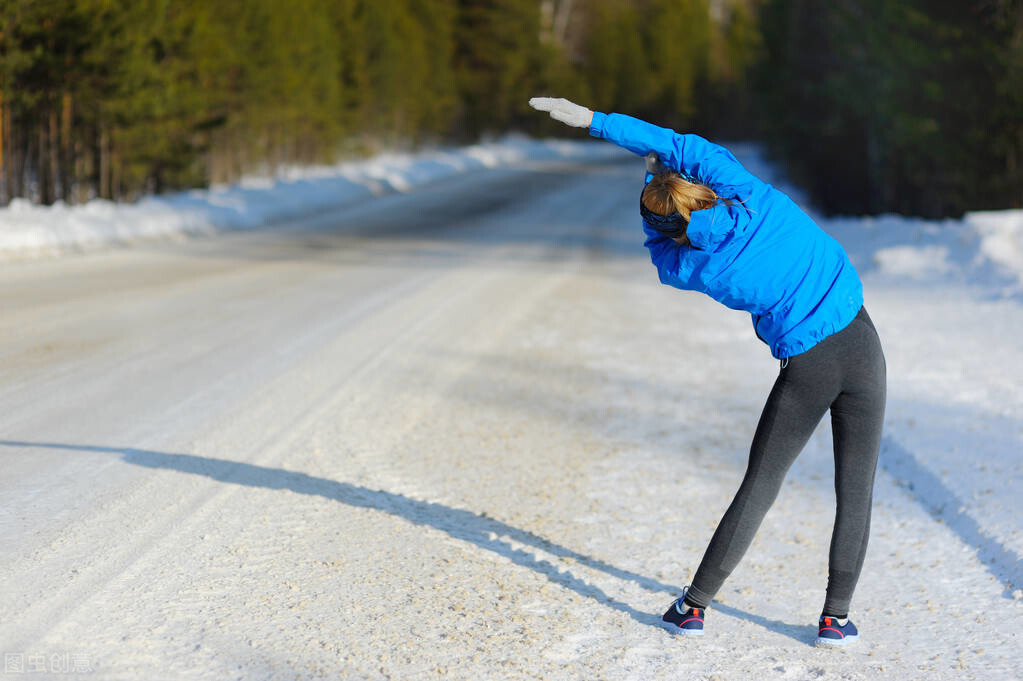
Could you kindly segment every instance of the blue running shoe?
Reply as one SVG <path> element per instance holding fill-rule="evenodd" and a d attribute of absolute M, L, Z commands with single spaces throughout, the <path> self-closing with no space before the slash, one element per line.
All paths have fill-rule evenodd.
<path fill-rule="evenodd" d="M 662 618 L 664 625 L 671 633 L 688 636 L 702 636 L 704 632 L 704 609 L 690 607 L 685 604 L 684 600 L 688 590 L 688 586 L 683 589 L 682 594 L 669 608 L 664 614 Z"/>
<path fill-rule="evenodd" d="M 858 630 L 851 620 L 846 620 L 844 624 L 837 618 L 821 615 L 819 622 L 819 629 L 815 644 L 819 646 L 844 646 L 853 643 L 858 640 Z"/>

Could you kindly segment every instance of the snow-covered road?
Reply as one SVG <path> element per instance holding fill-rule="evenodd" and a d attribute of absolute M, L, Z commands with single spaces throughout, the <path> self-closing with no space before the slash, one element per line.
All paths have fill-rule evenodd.
<path fill-rule="evenodd" d="M 877 233 L 837 221 L 833 226 L 864 276 L 868 308 L 886 345 L 890 386 L 887 432 L 875 496 L 873 535 L 853 611 L 864 640 L 844 652 L 811 648 L 823 595 L 833 503 L 829 428 L 825 422 L 801 456 L 751 550 L 709 611 L 707 637 L 675 640 L 657 626 L 660 614 L 689 577 L 741 478 L 750 437 L 778 368 L 743 314 L 658 284 L 636 226 L 635 205 L 642 177 L 638 163 L 536 162 L 454 178 L 263 230 L 3 266 L 0 271 L 0 646 L 8 677 L 108 679 L 338 678 L 365 679 L 1017 679 L 1023 659 L 1023 524 L 1018 501 L 1023 493 L 1023 302 L 956 279 L 874 266 Z"/>

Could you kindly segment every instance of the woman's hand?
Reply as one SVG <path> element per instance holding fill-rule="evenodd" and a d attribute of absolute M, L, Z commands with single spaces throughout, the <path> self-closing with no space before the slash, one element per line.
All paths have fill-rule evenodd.
<path fill-rule="evenodd" d="M 651 174 L 656 175 L 661 174 L 669 171 L 671 169 L 663 164 L 656 152 L 651 152 L 645 157 L 646 171 Z"/>
<path fill-rule="evenodd" d="M 589 128 L 593 117 L 593 111 L 563 98 L 536 97 L 529 99 L 529 105 L 537 110 L 549 112 L 552 118 L 573 127 Z"/>

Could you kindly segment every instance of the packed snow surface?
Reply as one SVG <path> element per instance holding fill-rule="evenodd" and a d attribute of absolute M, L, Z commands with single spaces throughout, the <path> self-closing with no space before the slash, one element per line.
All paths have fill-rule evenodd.
<path fill-rule="evenodd" d="M 933 222 L 889 216 L 819 220 L 850 252 L 887 354 L 889 397 L 868 554 L 851 613 L 862 634 L 857 645 L 838 651 L 812 647 L 824 591 L 834 500 L 830 428 L 826 418 L 800 457 L 748 554 L 707 611 L 707 635 L 697 641 L 674 638 L 658 626 L 660 615 L 690 577 L 742 477 L 749 441 L 779 367 L 744 316 L 701 296 L 660 286 L 644 249 L 636 211 L 643 162 L 598 145 L 513 142 L 500 146 L 373 160 L 363 165 L 120 206 L 34 208 L 20 203 L 0 213 L 7 262 L 0 269 L 0 543 L 0 652 L 9 678 L 154 679 L 896 679 L 1017 680 L 1023 656 L 1023 516 L 1023 311 L 1020 212 L 973 213 L 958 221 Z M 756 173 L 806 202 L 748 145 L 732 149 Z M 139 238 L 191 232 L 211 235 L 193 239 Z"/>

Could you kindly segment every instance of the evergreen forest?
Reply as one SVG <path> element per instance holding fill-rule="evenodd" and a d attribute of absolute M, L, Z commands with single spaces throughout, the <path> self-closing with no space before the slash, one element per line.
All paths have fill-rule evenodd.
<path fill-rule="evenodd" d="M 0 0 L 0 206 L 19 196 L 41 203 L 80 203 L 97 197 L 126 201 L 148 194 L 233 181 L 248 172 L 272 173 L 282 165 L 321 163 L 389 148 L 468 142 L 514 130 L 540 135 L 572 134 L 526 106 L 529 97 L 540 94 L 567 97 L 597 110 L 630 113 L 667 126 L 717 139 L 759 139 L 826 212 L 957 216 L 968 210 L 1023 207 L 1023 0 L 371 0 Z"/>

